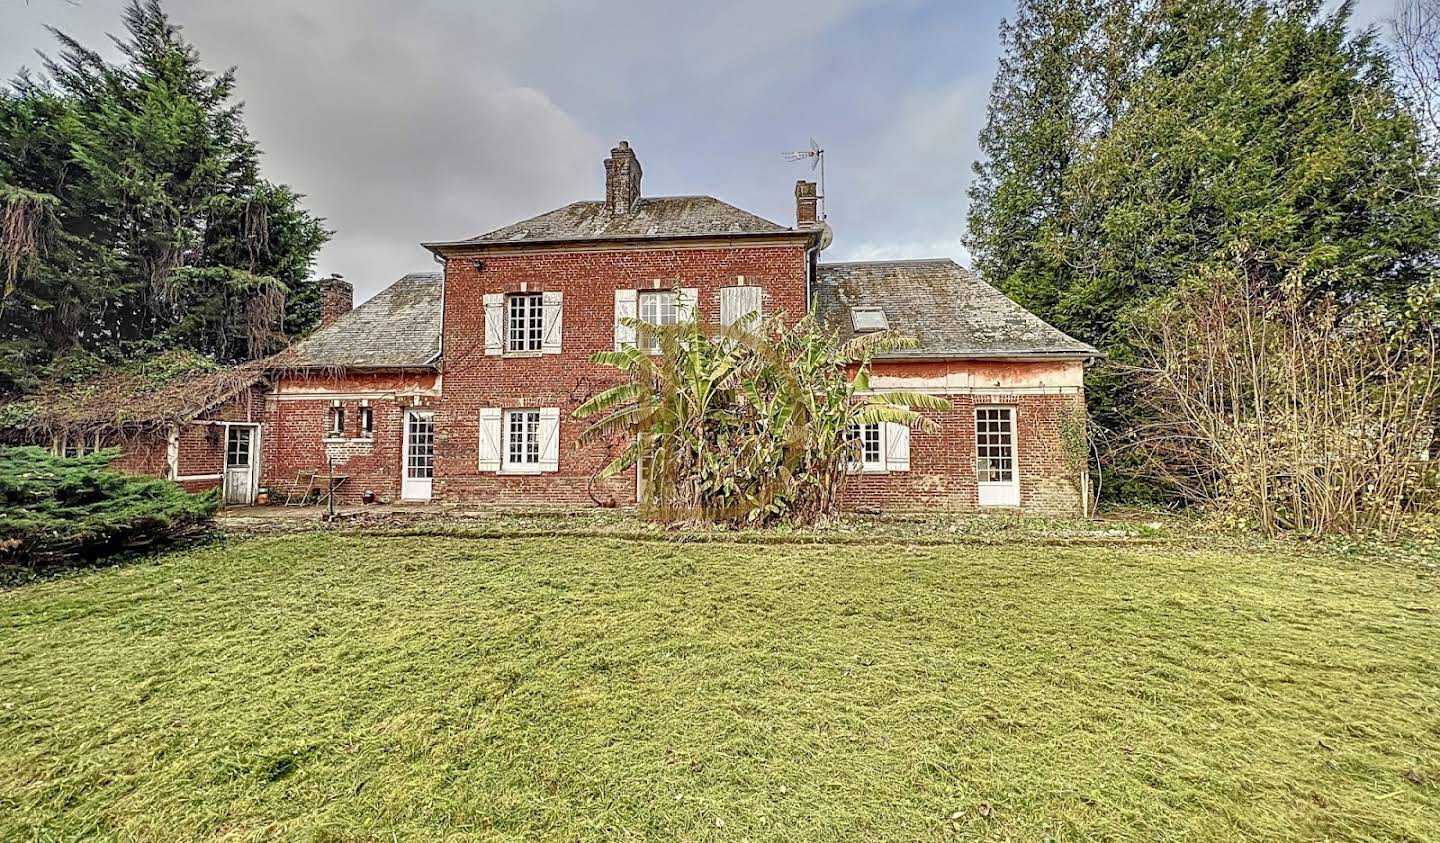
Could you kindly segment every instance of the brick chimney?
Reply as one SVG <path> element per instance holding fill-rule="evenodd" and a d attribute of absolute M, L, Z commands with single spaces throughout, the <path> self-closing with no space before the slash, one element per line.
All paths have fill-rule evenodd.
<path fill-rule="evenodd" d="M 626 141 L 622 140 L 611 151 L 611 156 L 605 160 L 606 178 L 606 207 L 612 214 L 627 215 L 634 211 L 641 198 L 641 187 L 642 169 L 637 157 Z"/>
<path fill-rule="evenodd" d="M 816 182 L 798 180 L 795 187 L 796 209 L 796 222 L 797 228 L 802 229 L 815 228 L 818 223 L 818 210 L 817 187 Z"/>
<path fill-rule="evenodd" d="M 321 307 L 320 328 L 328 326 L 353 309 L 353 286 L 337 273 L 322 279 L 318 282 L 321 293 Z"/>

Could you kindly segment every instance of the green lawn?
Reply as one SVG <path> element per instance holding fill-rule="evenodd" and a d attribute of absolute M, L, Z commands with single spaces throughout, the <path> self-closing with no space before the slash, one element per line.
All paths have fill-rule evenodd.
<path fill-rule="evenodd" d="M 311 534 L 248 540 L 0 592 L 0 839 L 557 840 L 1440 840 L 1440 599 L 1434 577 L 1413 566 L 1143 547 L 684 545 L 605 538 L 472 539 Z"/>

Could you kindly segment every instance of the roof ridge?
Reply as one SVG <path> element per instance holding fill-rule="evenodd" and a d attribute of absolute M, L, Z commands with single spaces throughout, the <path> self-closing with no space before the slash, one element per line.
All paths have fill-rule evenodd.
<path fill-rule="evenodd" d="M 953 258 L 945 257 L 934 257 L 932 258 L 886 259 L 878 260 L 862 260 L 821 262 L 819 266 L 840 266 L 873 265 L 914 264 L 929 263 L 949 263 L 961 268 L 969 270 Z"/>

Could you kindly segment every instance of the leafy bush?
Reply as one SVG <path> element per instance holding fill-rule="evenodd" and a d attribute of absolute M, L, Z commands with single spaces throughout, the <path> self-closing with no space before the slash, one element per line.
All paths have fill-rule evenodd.
<path fill-rule="evenodd" d="M 196 538 L 208 533 L 211 519 L 218 506 L 218 493 L 191 494 L 164 480 L 125 474 L 109 467 L 118 452 L 113 450 L 76 458 L 58 458 L 37 447 L 0 448 L 0 567 L 7 569 L 34 569 L 64 563 L 89 563 L 113 554 Z"/>
<path fill-rule="evenodd" d="M 780 316 L 758 322 L 753 315 L 727 329 L 690 322 L 658 328 L 631 319 L 631 327 L 658 340 L 658 356 L 635 348 L 594 354 L 593 361 L 626 372 L 627 381 L 593 396 L 574 412 L 577 418 L 594 419 L 578 444 L 622 436 L 629 441 L 622 453 L 600 472 L 604 478 L 639 464 L 642 470 L 642 506 L 649 515 L 673 522 L 720 522 L 756 525 L 778 523 L 814 524 L 835 516 L 852 466 L 860 459 L 859 424 L 884 423 L 926 427 L 933 424 L 920 411 L 948 411 L 949 401 L 921 393 L 871 390 L 868 369 L 873 354 L 915 346 L 915 339 L 886 333 L 866 334 L 842 344 L 808 317 L 788 329 Z"/>

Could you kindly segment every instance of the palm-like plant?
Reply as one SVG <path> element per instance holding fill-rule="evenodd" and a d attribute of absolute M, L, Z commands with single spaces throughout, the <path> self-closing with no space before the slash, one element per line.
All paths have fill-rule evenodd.
<path fill-rule="evenodd" d="M 579 440 L 580 446 L 622 435 L 630 441 L 600 473 L 605 478 L 640 464 L 642 473 L 642 502 L 651 514 L 668 520 L 770 523 L 782 520 L 810 524 L 835 514 L 849 470 L 859 457 L 858 425 L 880 421 L 923 427 L 934 425 L 921 412 L 948 410 L 950 402 L 924 393 L 870 391 L 869 364 L 876 353 L 913 347 L 914 339 L 886 333 L 866 335 L 841 344 L 809 318 L 787 329 L 781 316 L 761 321 L 750 317 L 722 330 L 692 323 L 657 328 L 634 320 L 631 326 L 658 339 L 658 355 L 635 348 L 595 354 L 593 361 L 625 371 L 627 381 L 596 394 L 575 411 L 576 418 L 595 419 Z"/>

